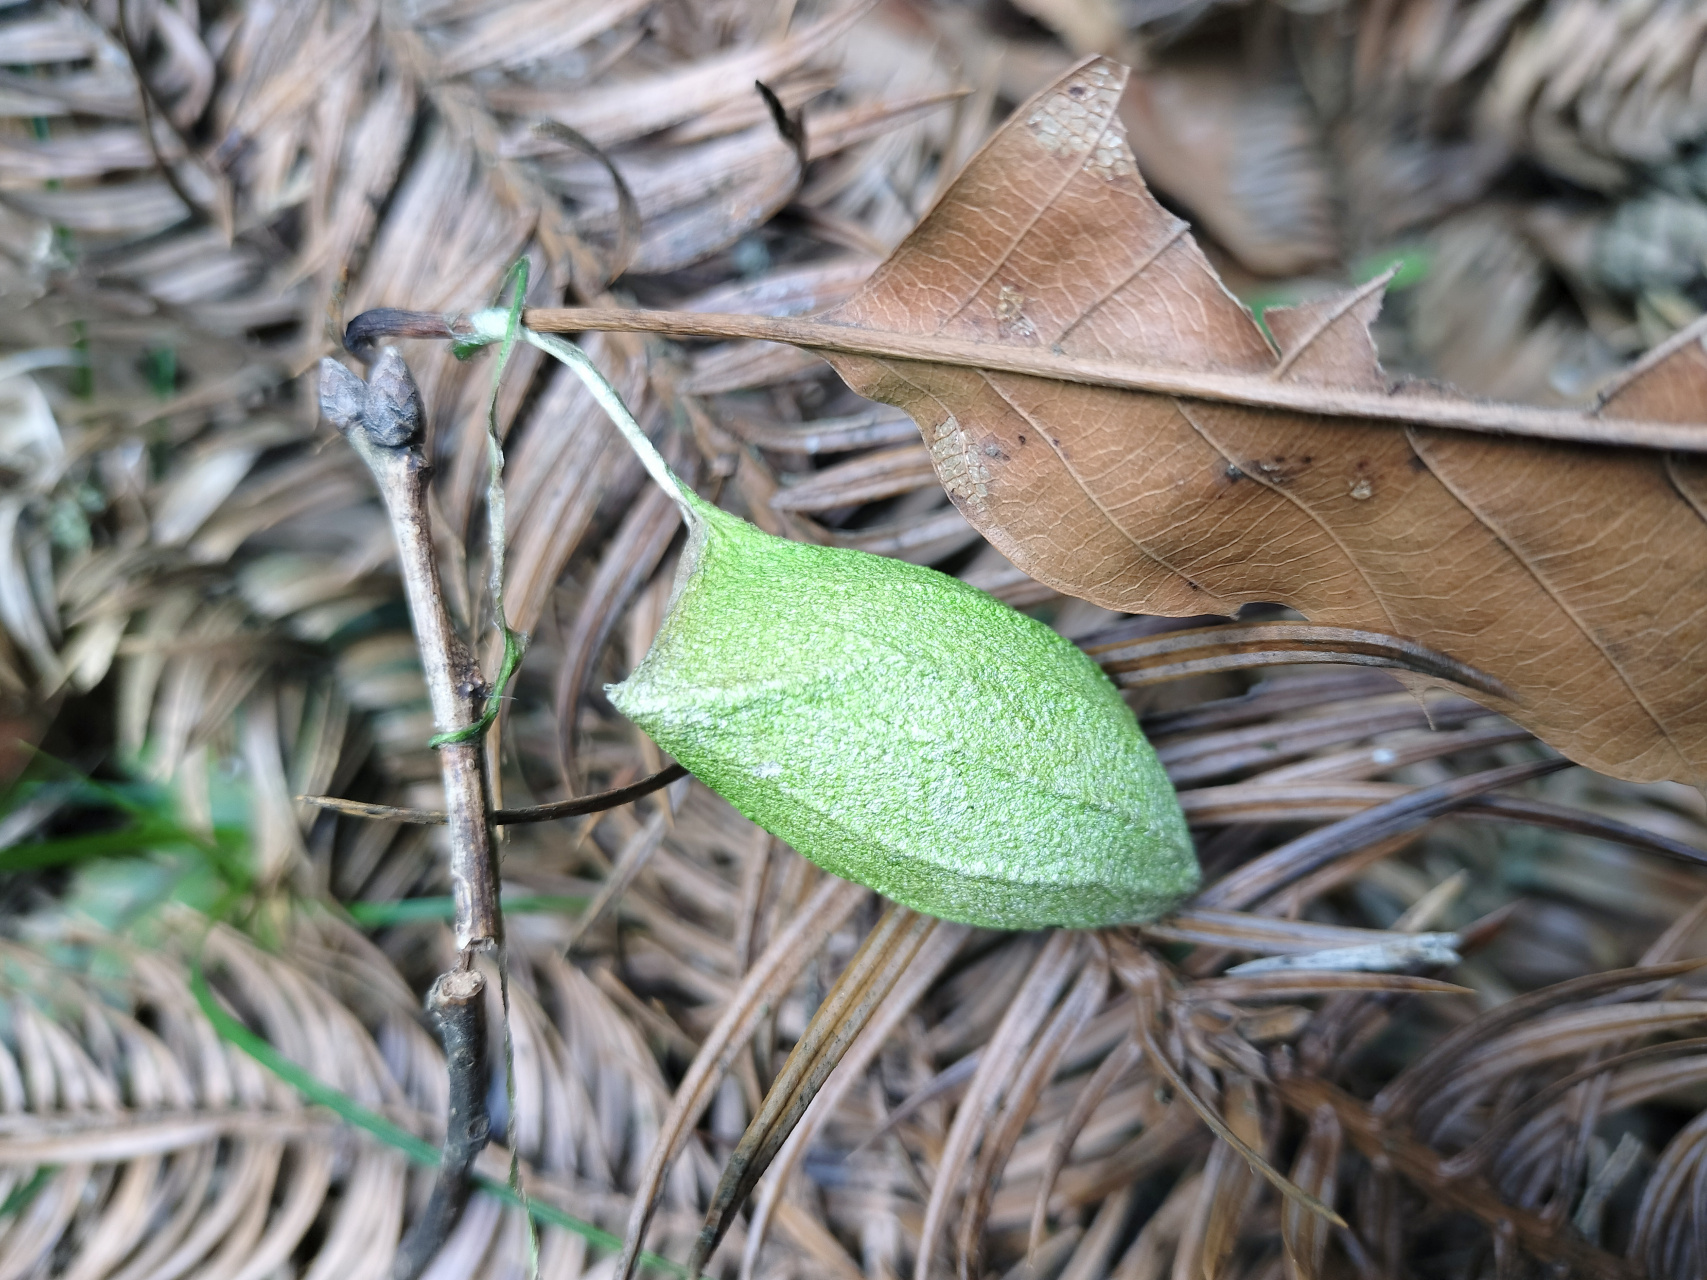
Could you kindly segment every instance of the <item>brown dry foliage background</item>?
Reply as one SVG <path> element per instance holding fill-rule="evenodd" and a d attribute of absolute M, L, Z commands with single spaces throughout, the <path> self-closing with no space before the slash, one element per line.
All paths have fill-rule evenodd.
<path fill-rule="evenodd" d="M 1665 0 L 1396 0 L 796 6 L 775 0 L 214 4 L 29 2 L 0 8 L 0 467 L 0 675 L 12 735 L 102 778 L 146 777 L 192 831 L 242 825 L 254 881 L 217 928 L 185 902 L 158 904 L 183 842 L 148 860 L 6 874 L 0 1077 L 0 1277 L 380 1277 L 429 1183 L 393 1149 L 337 1122 L 213 1032 L 187 985 L 197 953 L 227 1007 L 318 1078 L 434 1142 L 443 1123 L 444 1070 L 418 1001 L 453 949 L 441 919 L 361 927 L 361 906 L 443 893 L 442 856 L 430 831 L 319 814 L 292 799 L 307 792 L 433 805 L 429 721 L 380 510 L 356 462 L 316 417 L 304 374 L 361 308 L 462 309 L 485 302 L 516 255 L 534 259 L 534 299 L 795 313 L 834 304 L 907 232 L 1003 114 L 1084 51 L 1112 52 L 1144 73 L 1125 113 L 1141 166 L 1251 303 L 1307 300 L 1400 256 L 1417 267 L 1378 330 L 1384 362 L 1513 399 L 1566 403 L 1707 304 L 1706 14 Z M 761 1218 L 738 1223 L 712 1269 L 732 1275 L 751 1239 L 755 1275 L 883 1276 L 915 1272 L 927 1233 L 936 1272 L 1059 1277 L 1697 1275 L 1707 1266 L 1702 951 L 1707 884 L 1684 855 L 1707 844 L 1698 794 L 1569 771 L 1523 782 L 1543 754 L 1526 734 L 1456 697 L 1422 707 L 1383 673 L 1316 667 L 1134 687 L 1133 696 L 1194 820 L 1208 884 L 1203 900 L 1143 935 L 931 933 L 856 1051 L 760 1191 Z M 507 893 L 585 899 L 510 917 L 515 1147 L 539 1200 L 620 1233 L 660 1129 L 686 1124 L 650 1246 L 682 1258 L 724 1163 L 797 1037 L 879 914 L 691 784 L 596 819 L 512 831 L 503 849 Z M 709 493 L 773 531 L 937 563 L 1137 668 L 1160 627 L 1055 596 L 994 554 L 947 503 L 909 420 L 851 395 L 817 358 L 754 343 L 680 347 L 609 335 L 586 343 L 671 458 Z M 667 599 L 675 518 L 573 380 L 521 351 L 506 387 L 511 621 L 534 638 L 498 740 L 508 806 L 630 781 L 660 761 L 596 692 L 643 653 Z M 464 625 L 483 620 L 483 363 L 407 344 L 430 411 L 445 576 Z M 519 1216 L 479 1195 L 431 1274 L 513 1276 L 529 1265 Z M 1416 960 L 1358 991 L 1228 965 L 1358 941 Z M 114 820 L 69 786 L 14 795 L 0 858 Z M 1280 1197 L 1201 1122 L 1199 1106 L 1346 1219 L 1334 1229 Z M 756 1027 L 690 1106 L 673 1093 L 719 1025 Z M 547 1225 L 541 1272 L 609 1274 L 611 1253 Z M 759 78 L 806 119 L 804 172 L 750 86 Z M 615 163 L 634 199 L 628 213 L 600 159 L 541 122 L 564 124 Z M 1453 933 L 1457 965 L 1404 936 Z"/>

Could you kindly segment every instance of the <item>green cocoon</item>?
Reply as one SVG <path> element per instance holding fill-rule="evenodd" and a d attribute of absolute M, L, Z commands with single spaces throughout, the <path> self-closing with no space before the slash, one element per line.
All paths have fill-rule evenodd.
<path fill-rule="evenodd" d="M 772 536 L 694 496 L 668 469 L 576 348 L 530 332 L 526 338 L 577 369 L 684 511 L 690 530 L 666 618 L 648 654 L 626 681 L 607 689 L 613 704 L 714 791 L 817 865 L 930 915 L 991 928 L 1094 927 L 1154 919 L 1196 888 L 1200 872 L 1172 784 L 1112 682 L 1080 650 L 1052 630 L 963 582 L 930 569 L 852 550 L 800 544 Z"/>

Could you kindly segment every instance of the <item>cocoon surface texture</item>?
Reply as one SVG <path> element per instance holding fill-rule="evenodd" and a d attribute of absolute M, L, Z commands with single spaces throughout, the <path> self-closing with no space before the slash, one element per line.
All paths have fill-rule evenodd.
<path fill-rule="evenodd" d="M 738 810 L 820 866 L 930 915 L 994 928 L 1087 927 L 1152 919 L 1197 887 L 1199 875 L 1186 825 L 1169 779 L 1111 681 L 1069 641 L 986 594 L 938 571 L 865 553 L 780 540 L 695 498 L 671 608 L 650 651 L 628 680 L 607 690 L 614 705 Z"/>

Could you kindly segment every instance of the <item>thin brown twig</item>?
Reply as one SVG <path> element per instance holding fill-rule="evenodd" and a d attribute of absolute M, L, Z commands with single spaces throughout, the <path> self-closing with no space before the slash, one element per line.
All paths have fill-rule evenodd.
<path fill-rule="evenodd" d="M 438 734 L 451 734 L 477 723 L 487 694 L 486 684 L 465 643 L 452 627 L 443 597 L 427 504 L 430 467 L 419 444 L 422 414 L 418 391 L 401 356 L 389 347 L 378 357 L 368 384 L 333 359 L 321 361 L 321 412 L 343 433 L 375 477 L 398 544 L 403 581 Z M 450 868 L 459 949 L 496 945 L 502 935 L 492 843 L 483 745 L 477 740 L 447 742 L 439 747 L 451 845 Z"/>
<path fill-rule="evenodd" d="M 497 826 L 533 824 L 589 814 L 619 807 L 659 790 L 688 775 L 686 768 L 678 764 L 671 765 L 635 783 L 588 795 L 542 805 L 492 811 L 491 820 Z M 342 815 L 420 825 L 444 825 L 447 821 L 445 811 L 405 808 L 319 795 L 299 795 L 296 800 Z"/>
<path fill-rule="evenodd" d="M 322 412 L 347 439 L 375 477 L 398 545 L 403 582 L 437 729 L 444 788 L 459 966 L 438 979 L 428 999 L 444 1039 L 450 1099 L 446 1138 L 438 1180 L 426 1210 L 403 1241 L 393 1263 L 392 1280 L 415 1280 L 460 1221 L 469 1193 L 468 1173 L 487 1141 L 489 1124 L 484 1101 L 488 1084 L 483 977 L 471 968 L 473 951 L 501 945 L 502 936 L 485 750 L 477 737 L 453 737 L 479 721 L 488 690 L 469 649 L 451 625 L 439 577 L 428 506 L 431 469 L 420 443 L 423 414 L 418 390 L 399 352 L 389 347 L 380 354 L 366 383 L 335 360 L 322 360 L 320 394 Z"/>
<path fill-rule="evenodd" d="M 450 1085 L 447 1127 L 437 1179 L 426 1208 L 402 1240 L 392 1265 L 391 1280 L 416 1280 L 456 1226 L 472 1189 L 468 1175 L 489 1139 L 490 1125 L 486 1102 L 488 1082 L 485 979 L 477 970 L 460 968 L 440 976 L 428 995 L 427 1006 L 437 1025 L 446 1057 Z"/>

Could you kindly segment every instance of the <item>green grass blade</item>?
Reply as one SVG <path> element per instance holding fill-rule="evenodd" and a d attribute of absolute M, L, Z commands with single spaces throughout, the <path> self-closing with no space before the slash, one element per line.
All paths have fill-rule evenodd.
<path fill-rule="evenodd" d="M 165 850 L 190 850 L 202 853 L 211 852 L 210 847 L 202 838 L 174 823 L 145 820 L 110 831 L 25 843 L 0 852 L 0 873 L 74 864 L 98 858 L 134 856 Z"/>
<path fill-rule="evenodd" d="M 201 1011 L 221 1038 L 243 1051 L 316 1104 L 326 1107 L 347 1123 L 369 1133 L 407 1155 L 414 1162 L 436 1166 L 441 1155 L 435 1146 L 331 1087 L 294 1062 L 228 1012 L 215 999 L 198 959 L 191 967 L 190 989 Z"/>
<path fill-rule="evenodd" d="M 59 1166 L 41 1166 L 29 1180 L 14 1190 L 0 1205 L 0 1219 L 17 1215 L 29 1206 L 40 1192 L 59 1170 Z M 616 1246 L 620 1248 L 620 1240 Z"/>

